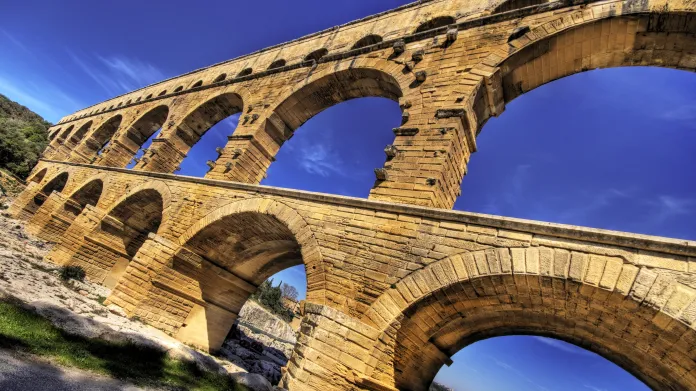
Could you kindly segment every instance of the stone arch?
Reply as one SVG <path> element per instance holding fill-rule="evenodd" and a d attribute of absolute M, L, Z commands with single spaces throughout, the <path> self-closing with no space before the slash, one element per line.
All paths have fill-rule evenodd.
<path fill-rule="evenodd" d="M 318 62 L 320 59 L 328 54 L 328 49 L 324 48 L 320 48 L 306 55 L 303 61 L 314 61 Z"/>
<path fill-rule="evenodd" d="M 619 257 L 598 255 L 543 247 L 499 248 L 454 255 L 434 263 L 407 276 L 376 300 L 367 312 L 364 321 L 382 332 L 368 360 L 368 375 L 378 382 L 400 389 L 425 390 L 442 366 L 451 364 L 450 357 L 465 346 L 489 337 L 516 334 L 542 335 L 564 340 L 598 353 L 633 374 L 656 390 L 689 390 L 696 384 L 696 375 L 688 371 L 696 365 L 692 353 L 696 334 L 693 327 L 696 318 L 691 312 L 696 306 L 696 291 L 669 271 L 636 266 Z"/>
<path fill-rule="evenodd" d="M 212 351 L 219 349 L 228 333 L 239 311 L 248 298 L 267 277 L 278 271 L 297 264 L 305 263 L 308 276 L 308 301 L 320 302 L 324 297 L 324 279 L 321 253 L 310 227 L 298 212 L 281 202 L 263 197 L 232 202 L 209 213 L 195 223 L 174 242 L 151 235 L 146 247 L 138 257 L 138 266 L 129 269 L 123 283 L 116 288 L 109 301 L 122 305 L 131 313 L 151 321 L 153 325 L 167 330 L 182 341 Z M 132 292 L 129 281 L 141 281 L 145 279 L 151 286 L 144 291 Z M 141 270 L 149 270 L 145 275 Z"/>
<path fill-rule="evenodd" d="M 24 204 L 15 216 L 18 218 L 24 220 L 29 220 L 44 203 L 53 192 L 62 192 L 65 188 L 70 177 L 68 171 L 61 171 L 55 175 L 42 186 L 41 185 L 39 190 L 32 194 L 28 192 L 29 199 L 23 202 L 20 199 L 16 200 Z"/>
<path fill-rule="evenodd" d="M 282 59 L 278 59 L 278 60 L 273 61 L 268 68 L 269 70 L 278 68 L 282 67 L 286 65 L 286 60 Z"/>
<path fill-rule="evenodd" d="M 60 249 L 54 249 L 48 258 L 56 258 L 51 254 L 72 253 L 64 264 L 81 266 L 86 272 L 91 281 L 102 284 L 111 289 L 115 287 L 130 263 L 150 234 L 157 233 L 165 220 L 168 208 L 171 201 L 171 195 L 166 184 L 158 181 L 141 184 L 113 203 L 106 213 L 101 213 L 95 208 L 85 207 L 89 214 L 86 218 L 97 221 L 96 225 L 87 226 L 82 240 L 75 243 L 68 243 L 64 234 Z M 66 247 L 76 249 L 66 251 Z"/>
<path fill-rule="evenodd" d="M 493 87 L 475 98 L 474 107 L 480 128 L 491 115 L 498 115 L 504 108 L 504 104 L 531 90 L 554 80 L 592 69 L 628 66 L 657 66 L 696 71 L 696 49 L 692 43 L 696 27 L 693 7 L 662 13 L 649 13 L 650 10 L 663 8 L 664 3 L 653 0 L 636 7 L 621 7 L 610 17 L 597 10 L 587 18 L 561 17 L 550 21 L 531 30 L 523 25 L 511 33 L 508 43 L 502 45 L 483 62 L 494 66 L 489 81 Z M 582 10 L 577 10 L 574 15 L 587 14 Z"/>
<path fill-rule="evenodd" d="M 414 33 L 419 33 L 446 26 L 456 23 L 456 19 L 451 16 L 439 16 L 431 19 L 422 23 L 415 29 Z"/>
<path fill-rule="evenodd" d="M 118 114 L 104 121 L 79 145 L 75 148 L 70 156 L 69 161 L 78 162 L 91 163 L 99 156 L 115 134 L 120 126 L 122 121 L 122 115 Z"/>
<path fill-rule="evenodd" d="M 290 96 L 285 99 L 275 108 L 274 113 L 292 132 L 318 113 L 337 104 L 353 99 L 367 97 L 384 97 L 398 102 L 400 97 L 404 95 L 400 82 L 390 74 L 378 69 L 353 67 L 351 68 L 338 70 L 314 79 L 294 90 Z"/>
<path fill-rule="evenodd" d="M 69 148 L 74 148 L 85 136 L 91 127 L 93 123 L 91 120 L 85 123 L 81 126 L 66 140 L 64 144 Z"/>
<path fill-rule="evenodd" d="M 48 138 L 50 140 L 48 141 L 53 141 L 60 131 L 62 129 L 58 128 L 50 134 Z"/>
<path fill-rule="evenodd" d="M 118 131 L 118 136 L 110 145 L 107 151 L 102 154 L 99 160 L 99 165 L 115 167 L 126 167 L 130 161 L 134 158 L 142 146 L 157 130 L 162 129 L 170 113 L 168 105 L 160 105 L 148 110 L 137 118 L 122 131 Z"/>
<path fill-rule="evenodd" d="M 187 231 L 182 234 L 178 240 L 179 245 L 184 246 L 192 241 L 196 236 L 201 234 L 205 229 L 215 224 L 219 224 L 229 218 L 245 214 L 250 215 L 269 216 L 284 226 L 288 234 L 296 238 L 302 261 L 306 265 L 308 281 L 318 282 L 312 288 L 308 287 L 307 300 L 320 303 L 324 300 L 323 291 L 325 278 L 322 258 L 319 246 L 310 227 L 304 219 L 297 211 L 283 203 L 273 200 L 261 198 L 253 198 L 245 200 L 232 202 L 210 213 L 192 225 Z M 259 277 L 262 283 L 267 277 L 283 269 L 274 270 L 266 268 L 268 275 Z"/>
<path fill-rule="evenodd" d="M 184 116 L 175 127 L 168 140 L 174 144 L 180 153 L 177 157 L 177 165 L 181 162 L 188 152 L 200 139 L 209 129 L 222 120 L 232 115 L 243 111 L 244 106 L 244 102 L 241 95 L 235 92 L 221 92 L 195 107 Z M 153 160 L 159 158 L 156 155 Z"/>
<path fill-rule="evenodd" d="M 214 168 L 205 177 L 217 179 L 224 179 L 249 183 L 259 183 L 282 146 L 293 134 L 295 130 L 318 113 L 335 105 L 351 99 L 367 97 L 383 97 L 398 102 L 408 96 L 415 100 L 421 97 L 412 95 L 416 93 L 416 89 L 410 88 L 412 80 L 409 75 L 404 73 L 401 65 L 384 60 L 357 58 L 350 61 L 343 61 L 333 66 L 320 67 L 306 80 L 291 87 L 274 99 L 276 103 L 256 117 L 264 118 L 254 125 L 255 118 L 245 115 L 240 123 L 242 132 L 232 136 Z"/>
<path fill-rule="evenodd" d="M 41 183 L 45 176 L 48 170 L 48 168 L 47 167 L 42 169 L 32 176 L 31 177 L 27 182 L 29 183 L 30 182 Z"/>
<path fill-rule="evenodd" d="M 59 134 L 59 136 L 57 140 L 60 143 L 64 142 L 65 140 L 68 136 L 73 130 L 74 129 L 74 125 L 70 125 L 69 127 Z"/>
<path fill-rule="evenodd" d="M 203 85 L 203 80 L 199 80 L 193 84 L 190 88 L 195 88 L 199 87 Z"/>
<path fill-rule="evenodd" d="M 242 77 L 250 75 L 253 73 L 253 69 L 249 67 L 247 67 L 243 69 L 237 74 L 237 77 Z"/>
<path fill-rule="evenodd" d="M 42 208 L 40 213 L 36 213 L 27 226 L 28 231 L 41 239 L 54 243 L 58 241 L 77 217 L 89 204 L 93 207 L 97 205 L 103 193 L 104 183 L 106 180 L 106 175 L 100 174 L 87 179 L 69 195 L 65 198 L 59 197 L 53 200 L 53 205 L 48 205 Z"/>
<path fill-rule="evenodd" d="M 383 41 L 383 38 L 380 36 L 375 34 L 371 34 L 364 37 L 359 40 L 352 46 L 351 50 L 359 49 L 365 47 L 377 44 Z"/>

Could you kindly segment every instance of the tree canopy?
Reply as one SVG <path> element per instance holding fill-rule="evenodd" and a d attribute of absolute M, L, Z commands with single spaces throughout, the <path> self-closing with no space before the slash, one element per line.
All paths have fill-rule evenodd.
<path fill-rule="evenodd" d="M 288 297 L 294 300 L 297 300 L 297 291 L 295 287 L 280 282 L 277 286 L 273 286 L 273 279 L 268 279 L 262 283 L 251 297 L 264 307 L 281 318 L 289 322 L 293 319 L 294 315 L 292 310 L 286 307 L 283 301 L 283 297 Z"/>
<path fill-rule="evenodd" d="M 52 125 L 32 111 L 0 94 L 0 167 L 5 169 L 21 178 L 26 178 L 35 164 L 48 143 L 48 128 Z"/>

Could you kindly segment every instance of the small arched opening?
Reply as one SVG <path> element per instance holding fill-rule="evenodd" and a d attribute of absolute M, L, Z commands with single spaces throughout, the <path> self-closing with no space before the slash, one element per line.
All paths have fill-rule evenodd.
<path fill-rule="evenodd" d="M 311 61 L 318 62 L 320 59 L 328 54 L 328 49 L 324 48 L 323 48 L 316 50 L 307 55 L 304 59 L 304 61 Z"/>
<path fill-rule="evenodd" d="M 447 26 L 456 23 L 456 18 L 449 16 L 441 16 L 432 19 L 426 22 L 425 22 L 418 26 L 414 33 L 419 33 Z"/>
<path fill-rule="evenodd" d="M 222 73 L 215 78 L 212 83 L 218 83 L 224 81 L 226 79 L 227 75 L 226 73 Z"/>
<path fill-rule="evenodd" d="M 280 59 L 273 61 L 268 68 L 269 70 L 283 67 L 286 65 L 286 61 L 283 59 Z"/>
<path fill-rule="evenodd" d="M 364 37 L 359 40 L 355 43 L 351 49 L 352 50 L 358 49 L 377 44 L 383 41 L 382 37 L 378 35 L 372 34 Z"/>
<path fill-rule="evenodd" d="M 29 179 L 28 182 L 30 182 L 41 183 L 41 182 L 45 176 L 48 170 L 47 168 L 43 168 Z"/>
<path fill-rule="evenodd" d="M 196 88 L 202 86 L 203 82 L 203 80 L 198 80 L 198 81 L 194 83 L 191 87 L 192 88 Z"/>
<path fill-rule="evenodd" d="M 244 69 L 238 73 L 237 77 L 242 77 L 250 75 L 253 73 L 253 69 L 251 68 L 246 68 Z"/>

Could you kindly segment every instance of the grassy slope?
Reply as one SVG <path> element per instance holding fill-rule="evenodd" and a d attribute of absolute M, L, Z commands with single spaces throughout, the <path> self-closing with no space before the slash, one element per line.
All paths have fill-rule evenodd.
<path fill-rule="evenodd" d="M 194 364 L 171 359 L 164 353 L 158 350 L 140 347 L 130 344 L 116 344 L 100 340 L 72 336 L 55 327 L 47 320 L 13 303 L 0 301 L 0 348 L 16 350 L 44 357 L 57 364 L 93 371 L 142 386 L 159 387 L 176 390 L 225 390 L 246 391 L 245 387 L 236 384 L 227 376 L 199 370 Z"/>

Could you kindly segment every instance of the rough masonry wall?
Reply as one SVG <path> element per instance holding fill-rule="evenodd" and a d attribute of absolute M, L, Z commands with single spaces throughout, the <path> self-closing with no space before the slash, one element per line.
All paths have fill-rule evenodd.
<path fill-rule="evenodd" d="M 380 389 L 380 384 L 398 388 L 425 389 L 432 378 L 457 350 L 481 337 L 515 332 L 536 333 L 564 339 L 588 347 L 626 367 L 657 390 L 660 384 L 691 384 L 693 327 L 696 321 L 695 243 L 417 207 L 201 179 L 182 179 L 175 176 L 68 164 L 42 162 L 49 170 L 44 181 L 66 172 L 71 179 L 65 189 L 79 189 L 86 178 L 105 177 L 104 194 L 129 186 L 127 193 L 100 204 L 104 211 L 87 205 L 48 257 L 55 262 L 85 265 L 91 278 L 102 278 L 115 266 L 102 263 L 111 258 L 95 250 L 92 256 L 76 247 L 96 242 L 86 238 L 104 235 L 98 228 L 100 216 L 107 216 L 122 200 L 155 188 L 166 201 L 159 228 L 148 237 L 123 271 L 108 301 L 190 343 L 211 349 L 220 345 L 241 307 L 255 286 L 234 272 L 234 263 L 225 269 L 210 263 L 211 254 L 200 255 L 186 245 L 199 232 L 225 218 L 256 213 L 260 222 L 267 215 L 282 222 L 297 239 L 308 274 L 308 303 L 315 303 L 305 320 L 296 356 L 290 361 L 287 385 L 305 378 L 317 387 Z M 669 339 L 680 346 L 678 352 L 663 343 L 665 330 L 672 330 Z M 37 217 L 54 208 L 47 201 L 36 213 Z M 221 297 L 219 292 L 232 289 L 239 295 Z M 355 372 L 336 383 L 336 373 Z M 29 225 L 48 224 L 35 216 Z M 626 342 L 638 348 L 627 352 Z M 117 243 L 100 247 L 113 250 Z M 48 199 L 60 200 L 54 192 Z"/>
<path fill-rule="evenodd" d="M 220 346 L 246 299 L 266 276 L 295 264 L 306 265 L 308 292 L 298 344 L 282 383 L 291 390 L 423 390 L 457 350 L 486 337 L 518 333 L 552 336 L 583 346 L 613 360 L 657 390 L 696 390 L 696 243 L 428 208 L 452 208 L 482 125 L 515 97 L 555 79 L 601 66 L 652 65 L 691 70 L 696 69 L 696 4 L 689 1 L 494 2 L 424 1 L 168 80 L 81 111 L 50 129 L 51 144 L 35 169 L 28 186 L 10 210 L 38 236 L 57 243 L 47 258 L 55 263 L 81 265 L 92 279 L 113 288 L 109 302 L 186 342 L 214 351 Z M 283 143 L 308 119 L 334 104 L 364 96 L 380 96 L 399 102 L 402 119 L 368 200 L 257 186 Z M 240 123 L 204 179 L 172 176 L 189 150 L 212 124 L 240 112 Z M 132 171 L 123 169 L 148 137 L 162 129 Z"/>

